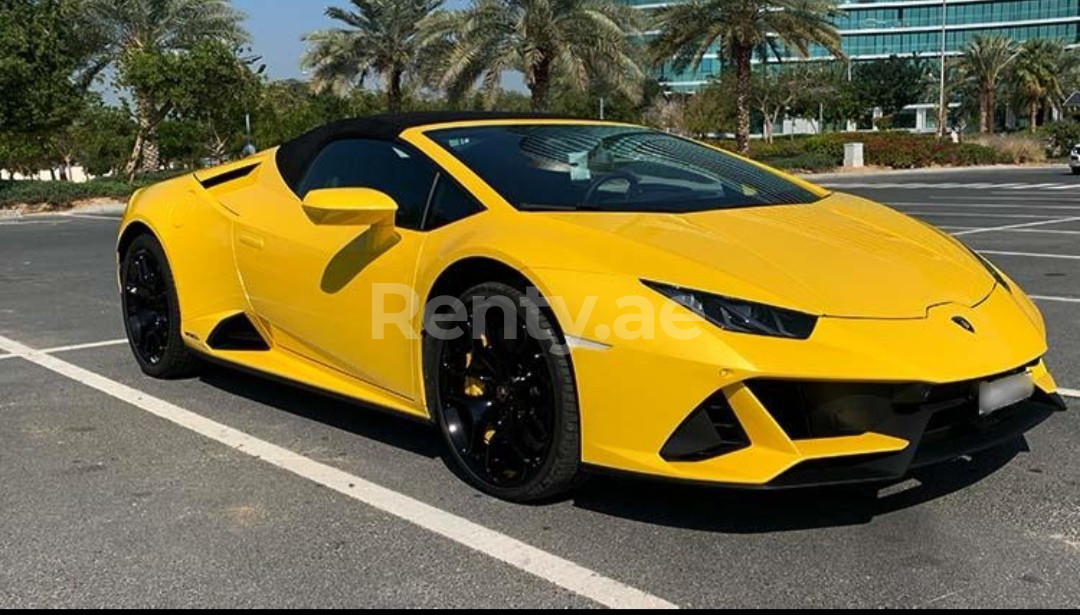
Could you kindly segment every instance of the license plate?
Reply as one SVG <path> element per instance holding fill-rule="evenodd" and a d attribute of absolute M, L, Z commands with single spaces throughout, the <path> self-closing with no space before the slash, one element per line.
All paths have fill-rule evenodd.
<path fill-rule="evenodd" d="M 979 389 L 980 415 L 987 416 L 1000 410 L 1031 398 L 1034 394 L 1035 389 L 1034 380 L 1029 372 L 1016 375 L 993 381 L 981 383 Z"/>

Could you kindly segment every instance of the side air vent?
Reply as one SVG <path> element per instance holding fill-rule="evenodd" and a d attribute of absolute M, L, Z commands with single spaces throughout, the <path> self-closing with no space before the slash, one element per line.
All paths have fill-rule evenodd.
<path fill-rule="evenodd" d="M 269 351 L 269 346 L 245 314 L 241 313 L 226 319 L 217 326 L 210 336 L 208 343 L 212 349 L 227 351 Z"/>
<path fill-rule="evenodd" d="M 209 189 L 233 181 L 246 177 L 252 173 L 259 166 L 259 163 L 244 166 L 209 177 L 198 179 L 204 188 Z"/>
<path fill-rule="evenodd" d="M 741 450 L 750 446 L 750 441 L 724 394 L 718 391 L 694 411 L 674 433 L 660 452 L 662 458 L 668 461 L 678 461 L 689 462 L 706 460 Z"/>

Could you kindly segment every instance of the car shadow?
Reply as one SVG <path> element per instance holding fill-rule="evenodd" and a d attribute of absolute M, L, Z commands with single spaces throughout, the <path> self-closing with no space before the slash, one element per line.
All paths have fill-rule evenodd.
<path fill-rule="evenodd" d="M 908 482 L 882 488 L 848 487 L 814 488 L 784 491 L 742 490 L 673 483 L 638 477 L 595 474 L 568 499 L 577 508 L 599 514 L 663 526 L 733 534 L 756 534 L 868 524 L 877 516 L 917 506 L 972 486 L 1005 466 L 1019 454 L 1029 450 L 1025 438 L 1019 438 L 996 448 L 965 459 L 917 471 Z M 428 459 L 444 458 L 443 441 L 431 426 L 370 406 L 226 366 L 209 365 L 199 378 L 204 384 L 274 409 L 405 450 Z M 460 480 L 451 467 L 446 480 Z M 556 506 L 568 500 L 564 499 L 553 502 Z"/>
<path fill-rule="evenodd" d="M 647 523 L 693 530 L 739 534 L 767 533 L 859 525 L 868 523 L 878 516 L 921 505 L 969 487 L 999 470 L 1021 453 L 1029 450 L 1026 440 L 1022 437 L 974 456 L 919 470 L 908 480 L 890 485 L 865 487 L 823 487 L 783 491 L 743 490 L 673 484 L 628 477 L 606 477 L 592 481 L 574 497 L 574 505 L 585 510 Z"/>
<path fill-rule="evenodd" d="M 430 425 L 409 419 L 376 407 L 338 397 L 259 374 L 252 374 L 232 367 L 213 364 L 208 366 L 198 379 L 212 387 L 281 411 L 411 452 L 427 458 L 438 458 L 443 454 L 442 443 L 437 433 Z"/>

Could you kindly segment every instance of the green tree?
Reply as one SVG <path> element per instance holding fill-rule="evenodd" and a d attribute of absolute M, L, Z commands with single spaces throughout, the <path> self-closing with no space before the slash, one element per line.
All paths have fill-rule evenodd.
<path fill-rule="evenodd" d="M 1014 101 L 1028 112 L 1029 130 L 1033 133 L 1037 130 L 1039 109 L 1058 109 L 1064 101 L 1065 96 L 1059 76 L 1064 65 L 1065 49 L 1062 44 L 1045 40 L 1033 39 L 1023 44 L 1012 66 L 1010 78 Z"/>
<path fill-rule="evenodd" d="M 87 103 L 70 124 L 52 134 L 51 142 L 58 156 L 65 174 L 70 177 L 70 167 L 80 164 L 88 174 L 98 176 L 119 173 L 123 167 L 134 140 L 136 126 L 127 107 L 109 107 L 103 104 L 100 95 L 90 95 Z"/>
<path fill-rule="evenodd" d="M 853 87 L 862 107 L 869 110 L 880 107 L 885 117 L 891 117 L 909 105 L 920 102 L 926 89 L 925 76 L 928 72 L 926 63 L 916 58 L 904 58 L 893 56 L 887 59 L 855 63 L 852 70 Z"/>
<path fill-rule="evenodd" d="M 1018 57 L 1019 50 L 1015 42 L 1002 36 L 975 36 L 965 47 L 959 61 L 959 67 L 966 79 L 971 81 L 978 94 L 979 106 L 979 129 L 981 133 L 994 133 L 994 115 L 996 111 L 998 90 L 1010 64 Z"/>
<path fill-rule="evenodd" d="M 326 9 L 326 15 L 342 24 L 340 28 L 309 33 L 304 39 L 313 46 L 302 59 L 302 66 L 314 71 L 312 81 L 316 91 L 330 90 L 340 94 L 345 94 L 365 81 L 369 76 L 376 75 L 383 81 L 386 89 L 386 106 L 392 112 L 400 111 L 403 103 L 403 82 L 407 75 L 419 70 L 420 61 L 430 51 L 425 33 L 435 12 L 442 4 L 442 0 L 351 0 L 353 11 L 335 7 Z"/>
<path fill-rule="evenodd" d="M 345 97 L 328 92 L 314 93 L 308 84 L 297 80 L 285 80 L 269 83 L 264 87 L 252 113 L 253 132 L 256 145 L 262 148 L 276 146 L 319 126 L 338 120 L 381 112 L 386 110 L 384 97 L 365 89 L 355 89 Z"/>
<path fill-rule="evenodd" d="M 0 167 L 15 168 L 26 171 L 55 166 L 59 160 L 54 136 L 68 127 L 85 104 L 84 98 L 90 81 L 87 69 L 92 43 L 78 26 L 79 6 L 76 0 L 0 0 Z"/>
<path fill-rule="evenodd" d="M 98 56 L 98 67 L 114 66 L 118 75 L 118 83 L 132 88 L 139 132 L 125 171 L 130 177 L 138 168 L 147 171 L 157 170 L 159 164 L 155 130 L 164 117 L 159 110 L 169 102 L 154 98 L 142 85 L 169 79 L 166 75 L 151 79 L 145 71 L 150 68 L 154 57 L 165 58 L 171 54 L 188 50 L 203 42 L 213 41 L 236 46 L 248 41 L 248 36 L 241 25 L 243 15 L 232 7 L 229 0 L 83 0 L 85 4 L 85 26 L 103 40 Z M 132 70 L 141 71 L 136 77 L 128 73 Z M 162 59 L 157 66 L 164 67 L 168 63 Z"/>
<path fill-rule="evenodd" d="M 639 13 L 635 10 L 606 0 L 475 0 L 469 8 L 457 14 L 443 13 L 442 34 L 451 41 L 445 60 L 439 67 L 443 74 L 440 85 L 454 94 L 466 91 L 480 79 L 490 107 L 499 88 L 502 75 L 508 71 L 521 71 L 531 95 L 531 110 L 544 112 L 550 108 L 552 91 L 558 86 L 580 92 L 587 91 L 591 85 L 611 95 L 617 92 L 632 99 L 640 98 L 643 75 L 631 40 L 638 32 Z"/>
<path fill-rule="evenodd" d="M 200 127 L 201 156 L 217 159 L 224 157 L 234 137 L 242 132 L 244 112 L 257 103 L 259 78 L 251 72 L 248 62 L 238 57 L 234 51 L 221 42 L 208 41 L 198 44 L 187 51 L 166 53 L 151 51 L 134 53 L 125 58 L 121 83 L 140 93 L 139 128 L 133 150 L 146 149 L 147 134 L 155 136 L 154 159 L 160 158 L 156 139 L 158 126 L 172 115 Z M 135 169 L 129 164 L 126 171 L 130 178 Z"/>
<path fill-rule="evenodd" d="M 755 49 L 768 46 L 778 56 L 783 55 L 779 45 L 804 57 L 809 57 L 811 43 L 819 44 L 838 57 L 842 55 L 839 34 L 830 19 L 840 14 L 834 0 L 694 0 L 690 2 L 670 5 L 657 11 L 654 26 L 660 33 L 650 44 L 652 60 L 658 64 L 671 61 L 676 72 L 690 67 L 697 68 L 706 54 L 718 46 L 724 59 L 734 65 L 737 117 L 736 134 L 738 152 L 745 154 L 749 151 L 750 118 L 751 66 Z"/>

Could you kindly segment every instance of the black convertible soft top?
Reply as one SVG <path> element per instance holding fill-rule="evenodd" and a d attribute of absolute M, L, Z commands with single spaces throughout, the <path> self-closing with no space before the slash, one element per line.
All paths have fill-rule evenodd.
<path fill-rule="evenodd" d="M 284 181 L 295 190 L 311 161 L 328 143 L 344 139 L 369 139 L 392 140 L 408 129 L 413 127 L 466 121 L 552 119 L 574 119 L 569 117 L 534 113 L 490 112 L 467 111 L 463 112 L 436 111 L 376 115 L 338 121 L 315 129 L 281 145 L 276 155 L 276 163 Z"/>

